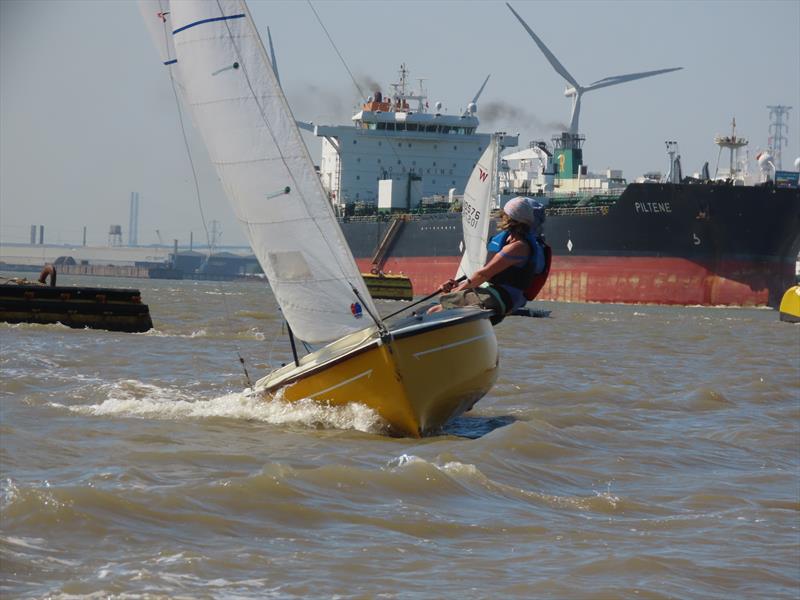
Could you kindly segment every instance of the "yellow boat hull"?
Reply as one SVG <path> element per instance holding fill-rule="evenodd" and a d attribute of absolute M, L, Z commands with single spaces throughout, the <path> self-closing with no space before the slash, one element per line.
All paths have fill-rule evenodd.
<path fill-rule="evenodd" d="M 796 285 L 788 289 L 783 296 L 779 307 L 780 315 L 780 320 L 783 321 L 795 323 L 800 322 L 800 285 Z"/>
<path fill-rule="evenodd" d="M 255 389 L 273 397 L 279 394 L 286 401 L 309 399 L 339 407 L 354 402 L 366 405 L 387 421 L 390 434 L 417 437 L 437 431 L 449 420 L 468 410 L 491 389 L 496 379 L 499 360 L 497 341 L 486 310 L 466 308 L 412 318 L 397 324 L 384 339 L 373 329 L 355 333 L 303 358 L 298 366 L 292 364 L 276 371 L 258 382 Z"/>

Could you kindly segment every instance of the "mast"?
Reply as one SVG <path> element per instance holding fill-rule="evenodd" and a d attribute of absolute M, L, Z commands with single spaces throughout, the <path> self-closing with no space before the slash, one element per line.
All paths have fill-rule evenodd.
<path fill-rule="evenodd" d="M 738 166 L 738 155 L 739 149 L 745 146 L 750 142 L 747 139 L 736 136 L 735 131 L 736 124 L 735 117 L 732 120 L 732 131 L 730 136 L 715 136 L 715 143 L 720 147 L 720 151 L 727 148 L 729 151 L 729 163 L 728 178 L 735 181 L 740 173 Z M 715 179 L 719 174 L 719 165 L 718 163 Z"/>

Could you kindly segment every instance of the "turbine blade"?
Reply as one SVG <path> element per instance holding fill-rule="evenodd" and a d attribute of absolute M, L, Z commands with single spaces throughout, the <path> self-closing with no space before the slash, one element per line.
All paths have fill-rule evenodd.
<path fill-rule="evenodd" d="M 591 90 L 627 82 L 666 73 L 683 69 L 683 67 L 676 67 L 651 71 L 634 73 L 623 75 L 612 76 L 597 81 L 584 88 L 585 92 Z"/>
<path fill-rule="evenodd" d="M 517 18 L 540 49 L 556 71 L 578 90 L 581 87 L 575 79 L 558 60 L 535 33 L 531 29 L 518 13 L 514 10 L 507 1 L 506 5 L 509 9 Z"/>
<path fill-rule="evenodd" d="M 491 75 L 490 73 L 486 78 L 478 91 L 472 100 L 472 103 L 476 104 L 479 97 L 483 91 Z"/>

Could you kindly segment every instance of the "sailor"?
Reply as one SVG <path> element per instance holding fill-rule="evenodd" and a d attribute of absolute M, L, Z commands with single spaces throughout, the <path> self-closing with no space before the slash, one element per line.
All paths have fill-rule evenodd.
<path fill-rule="evenodd" d="M 444 309 L 465 306 L 480 306 L 494 311 L 491 321 L 496 325 L 508 314 L 525 305 L 527 301 L 526 292 L 537 277 L 545 271 L 545 254 L 543 242 L 536 234 L 544 219 L 544 207 L 530 198 L 516 197 L 504 205 L 498 227 L 499 233 L 488 243 L 489 257 L 486 265 L 467 277 L 460 283 L 451 279 L 441 285 L 440 289 L 443 293 L 438 304 L 429 309 L 429 313 L 438 312 Z"/>

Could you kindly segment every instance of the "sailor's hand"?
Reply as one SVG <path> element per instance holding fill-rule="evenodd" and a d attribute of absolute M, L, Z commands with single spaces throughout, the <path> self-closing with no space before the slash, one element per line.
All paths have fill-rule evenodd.
<path fill-rule="evenodd" d="M 448 293 L 456 286 L 457 282 L 452 279 L 450 279 L 444 283 L 440 286 L 440 291 L 444 293 Z"/>

